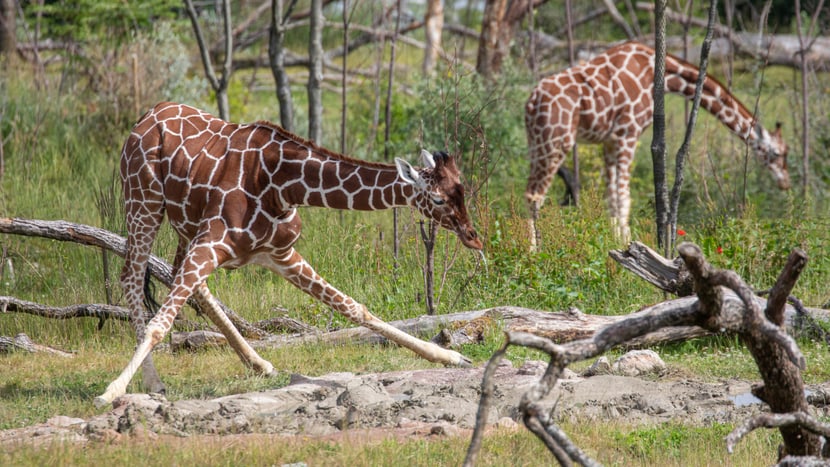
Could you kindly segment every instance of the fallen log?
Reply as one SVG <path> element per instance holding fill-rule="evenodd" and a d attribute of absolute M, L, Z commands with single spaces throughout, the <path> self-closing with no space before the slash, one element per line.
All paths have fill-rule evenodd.
<path fill-rule="evenodd" d="M 55 319 L 94 318 L 101 320 L 111 319 L 125 321 L 129 321 L 129 310 L 119 306 L 103 304 L 79 304 L 62 307 L 55 307 L 18 299 L 10 296 L 0 296 L 0 313 L 8 313 L 12 312 L 29 314 L 45 318 Z M 185 331 L 193 331 L 209 329 L 209 325 L 183 319 L 178 315 L 173 324 L 174 329 Z"/>
<path fill-rule="evenodd" d="M 68 352 L 48 346 L 35 343 L 24 333 L 19 333 L 13 338 L 4 336 L 0 336 L 0 354 L 6 353 L 10 353 L 14 351 L 24 351 L 32 353 L 42 352 L 51 354 L 66 358 L 70 358 L 74 356 L 72 353 Z"/>
<path fill-rule="evenodd" d="M 45 238 L 76 243 L 84 245 L 98 247 L 112 252 L 121 257 L 126 254 L 126 238 L 101 228 L 59 220 L 55 221 L 14 218 L 0 218 L 0 233 Z M 252 325 L 220 301 L 214 297 L 217 303 L 237 328 L 243 336 L 250 338 L 264 337 L 268 333 Z M 171 264 L 152 254 L 149 260 L 148 266 L 150 273 L 169 288 L 173 280 Z M 187 302 L 192 308 L 201 313 L 200 307 L 192 297 Z"/>
<path fill-rule="evenodd" d="M 627 315 L 590 315 L 573 308 L 564 312 L 548 312 L 512 306 L 500 306 L 482 310 L 454 313 L 443 315 L 425 315 L 417 318 L 388 322 L 393 326 L 413 335 L 422 336 L 435 334 L 446 328 L 454 335 L 462 334 L 464 338 L 454 338 L 449 341 L 479 341 L 483 333 L 494 328 L 507 332 L 525 332 L 549 339 L 559 344 L 592 337 L 600 329 L 623 320 L 647 315 L 657 311 L 692 309 L 698 305 L 697 297 L 691 296 L 662 302 Z M 276 347 L 313 342 L 332 344 L 352 343 L 385 344 L 386 339 L 365 328 L 355 327 L 333 331 L 310 334 L 272 335 L 262 340 L 251 342 L 252 346 L 260 348 Z M 640 336 L 623 344 L 623 349 L 636 349 L 713 335 L 713 333 L 697 326 L 675 326 L 662 328 L 654 332 Z M 787 304 L 785 310 L 786 325 L 789 329 L 797 327 L 801 316 L 792 305 Z M 743 307 L 743 302 L 732 291 L 724 290 L 724 308 Z M 830 311 L 807 307 L 806 311 L 817 321 L 830 321 Z M 767 300 L 761 297 L 755 297 L 759 307 L 765 309 Z M 443 342 L 447 339 L 435 338 Z"/>

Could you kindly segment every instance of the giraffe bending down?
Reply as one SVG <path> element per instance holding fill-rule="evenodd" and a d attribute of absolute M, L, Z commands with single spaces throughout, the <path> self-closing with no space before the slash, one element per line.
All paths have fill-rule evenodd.
<path fill-rule="evenodd" d="M 258 355 L 242 337 L 211 296 L 205 281 L 217 267 L 234 268 L 256 263 L 278 273 L 295 286 L 360 324 L 429 360 L 452 365 L 467 365 L 470 361 L 458 353 L 410 336 L 373 316 L 366 307 L 327 283 L 293 248 L 302 228 L 297 206 L 316 206 L 352 210 L 377 210 L 410 205 L 456 235 L 466 247 L 479 251 L 483 247 L 466 213 L 464 190 L 455 160 L 444 153 L 421 152 L 425 168 L 419 170 L 399 158 L 394 165 L 360 161 L 326 150 L 268 122 L 233 124 L 186 105 L 161 102 L 139 120 L 123 146 L 120 173 L 123 185 L 128 233 L 127 252 L 121 279 L 138 343 L 134 356 L 120 375 L 95 402 L 100 408 L 123 394 L 139 366 L 143 366 L 145 386 L 153 393 L 164 389 L 151 360 L 151 349 L 164 338 L 182 305 L 192 294 L 247 366 L 264 375 L 273 372 L 273 366 Z M 154 239 L 161 225 L 165 213 L 179 237 L 172 288 L 155 317 L 145 324 L 142 302 L 144 274 Z"/>
<path fill-rule="evenodd" d="M 643 131 L 652 123 L 655 50 L 642 44 L 629 42 L 611 48 L 588 62 L 543 79 L 532 92 L 526 106 L 525 118 L 530 160 L 530 173 L 525 195 L 530 208 L 532 242 L 538 242 L 539 234 L 536 225 L 540 208 L 556 172 L 576 142 L 604 144 L 604 180 L 606 184 L 606 202 L 617 233 L 624 241 L 629 240 L 630 182 L 631 166 L 637 142 Z M 789 189 L 790 184 L 786 163 L 787 147 L 781 136 L 780 123 L 772 133 L 760 126 L 753 114 L 716 79 L 706 75 L 700 104 L 750 146 L 761 161 L 771 172 L 781 190 Z M 665 91 L 693 99 L 699 68 L 674 56 L 666 55 Z"/>

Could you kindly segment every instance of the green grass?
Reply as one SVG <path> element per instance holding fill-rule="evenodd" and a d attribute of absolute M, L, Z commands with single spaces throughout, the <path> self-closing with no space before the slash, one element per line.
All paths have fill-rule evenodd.
<path fill-rule="evenodd" d="M 513 66 L 496 88 L 453 69 L 427 81 L 404 76 L 407 92 L 394 95 L 391 153 L 415 161 L 418 147 L 456 150 L 463 154 L 463 171 L 472 188 L 470 210 L 486 246 L 486 266 L 444 231 L 439 237 L 436 257 L 438 313 L 510 305 L 554 311 L 574 306 L 589 314 L 622 315 L 663 300 L 665 296 L 622 269 L 608 257 L 608 250 L 620 247 L 604 209 L 598 148 L 581 147 L 583 191 L 579 208 L 557 208 L 558 181 L 540 217 L 543 239 L 541 251 L 529 255 L 526 209 L 522 198 L 527 168 L 521 106 L 533 83 L 521 66 Z M 706 114 L 696 132 L 680 211 L 680 225 L 716 267 L 733 269 L 756 289 L 770 288 L 793 247 L 803 248 L 811 258 L 793 293 L 811 307 L 828 303 L 830 229 L 826 218 L 825 167 L 813 160 L 817 181 L 803 200 L 795 191 L 779 193 L 756 161 L 748 160 L 747 189 L 743 194 L 743 145 Z M 101 226 L 122 233 L 118 182 L 114 180 L 121 143 L 130 128 L 85 92 L 81 82 L 70 83 L 71 90 L 36 89 L 27 70 L 11 73 L 0 72 L 0 113 L 7 172 L 0 182 L 0 216 L 58 219 Z M 33 340 L 75 352 L 74 359 L 19 353 L 0 356 L 0 430 L 40 423 L 57 414 L 88 418 L 95 413 L 90 401 L 124 368 L 135 342 L 128 323 L 87 319 L 58 321 L 11 313 L 1 313 L 0 335 L 28 334 Z M 468 439 L 373 439 L 358 443 L 338 443 L 325 439 L 196 437 L 148 443 L 147 449 L 136 449 L 136 443 L 22 447 L 0 454 L 1 465 L 69 465 L 101 462 L 146 464 L 253 465 L 305 462 L 311 465 L 459 465 Z M 411 318 L 423 314 L 423 254 L 415 215 L 401 209 L 402 250 L 393 261 L 391 213 L 339 213 L 318 209 L 302 209 L 303 235 L 296 247 L 324 278 L 386 320 Z M 333 371 L 370 372 L 434 367 L 400 347 L 306 345 L 261 352 L 282 373 L 276 378 L 259 378 L 243 368 L 232 351 L 222 348 L 194 354 L 158 352 L 155 359 L 172 399 L 205 398 L 283 386 L 290 374 L 321 375 Z M 607 465 L 764 465 L 770 462 L 778 439 L 775 432 L 754 432 L 731 457 L 724 453 L 721 440 L 730 427 L 670 425 L 647 427 L 588 422 L 564 424 L 567 432 L 588 452 Z M 0 294 L 57 306 L 104 301 L 104 277 L 100 250 L 43 239 L 2 236 L 0 241 L 3 263 Z M 214 294 L 249 321 L 268 318 L 283 307 L 290 316 L 320 328 L 352 325 L 263 268 L 250 267 L 235 271 L 217 271 L 208 282 Z M 674 371 L 700 379 L 758 378 L 751 356 L 736 339 L 724 337 L 663 346 L 657 349 Z M 368 130 L 374 101 L 369 79 L 349 90 L 348 152 L 359 157 L 382 160 L 382 141 Z M 523 429 L 487 436 L 481 465 L 535 465 L 551 456 Z M 648 130 L 638 149 L 634 175 L 632 228 L 636 238 L 654 246 L 652 181 Z M 784 118 L 795 162 L 798 157 L 790 70 L 769 69 L 762 90 L 763 121 L 770 127 L 772 116 Z M 272 92 L 241 85 L 252 77 L 234 75 L 231 102 L 234 121 L 278 120 Z M 830 366 L 823 344 L 799 341 L 809 363 L 803 377 L 810 384 L 829 380 Z M 339 149 L 339 94 L 327 91 L 325 146 Z M 502 336 L 493 330 L 483 344 L 463 347 L 462 352 L 481 366 L 502 343 Z M 669 97 L 669 159 L 680 143 L 682 100 Z M 737 74 L 734 88 L 746 104 L 754 104 L 758 75 L 747 71 Z M 177 240 L 166 226 L 156 242 L 155 253 L 171 260 Z M 115 302 L 122 302 L 117 280 L 122 260 L 110 257 L 110 279 L 115 285 Z M 116 209 L 102 213 L 96 201 L 114 188 Z M 535 351 L 510 348 L 509 360 L 544 359 Z M 825 142 L 830 130 L 815 123 L 814 137 Z M 302 122 L 304 98 L 297 88 L 297 117 Z M 203 319 L 184 309 L 188 319 Z M 799 180 L 792 162 L 793 181 Z"/>
<path fill-rule="evenodd" d="M 216 437 L 197 436 L 184 439 L 165 437 L 153 440 L 135 440 L 111 443 L 95 442 L 84 447 L 57 443 L 46 446 L 33 447 L 25 445 L 0 453 L 0 462 L 10 465 L 86 465 L 108 462 L 153 466 L 160 465 L 278 465 L 303 462 L 308 465 L 340 465 L 391 466 L 403 464 L 417 466 L 453 466 L 462 464 L 469 441 L 468 433 L 453 437 L 419 436 L 397 437 L 359 432 L 346 432 L 336 439 L 256 435 Z M 723 438 L 732 428 L 728 426 L 690 427 L 676 424 L 636 428 L 615 423 L 566 423 L 563 427 L 577 445 L 588 446 L 586 453 L 607 466 L 649 466 L 653 465 L 684 466 L 730 465 L 751 466 L 769 465 L 778 442 L 774 431 L 758 431 L 751 434 L 740 443 L 733 454 L 726 454 Z M 516 430 L 498 429 L 484 437 L 477 465 L 487 466 L 555 464 L 554 458 L 529 431 L 522 428 Z M 759 457 L 758 452 L 771 453 Z"/>

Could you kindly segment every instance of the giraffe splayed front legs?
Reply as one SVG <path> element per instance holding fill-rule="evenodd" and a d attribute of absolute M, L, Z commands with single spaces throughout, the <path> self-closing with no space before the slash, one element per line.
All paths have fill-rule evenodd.
<path fill-rule="evenodd" d="M 151 349 L 165 337 L 182 305 L 192 294 L 244 363 L 262 375 L 274 372 L 272 364 L 261 358 L 243 338 L 211 296 L 205 281 L 217 267 L 237 268 L 250 263 L 264 266 L 350 319 L 431 361 L 451 365 L 468 365 L 470 361 L 461 354 L 413 337 L 374 317 L 366 307 L 329 284 L 292 248 L 302 232 L 297 206 L 315 206 L 354 210 L 376 210 L 409 205 L 445 228 L 454 232 L 466 247 L 480 251 L 483 246 L 466 213 L 464 189 L 454 159 L 446 154 L 422 152 L 423 169 L 417 169 L 399 158 L 394 165 L 364 162 L 331 152 L 267 122 L 242 125 L 226 122 L 187 105 L 160 103 L 138 121 L 122 149 L 121 168 L 128 231 L 127 252 L 121 279 L 138 343 L 134 355 L 122 373 L 95 402 L 98 407 L 106 405 L 125 392 L 126 387 L 140 366 L 144 367 L 145 382 L 153 392 L 164 389 L 151 360 Z M 143 279 L 152 244 L 165 213 L 180 239 L 176 255 L 172 288 L 157 314 L 145 324 L 142 300 Z"/>
<path fill-rule="evenodd" d="M 535 246 L 539 243 L 538 214 L 554 175 L 576 142 L 603 144 L 604 153 L 603 177 L 606 184 L 606 201 L 615 231 L 623 241 L 629 241 L 630 187 L 631 169 L 637 142 L 642 133 L 652 122 L 653 104 L 654 50 L 642 44 L 630 42 L 612 48 L 583 65 L 576 66 L 543 79 L 532 92 L 524 110 L 530 161 L 530 172 L 525 196 L 530 212 L 531 243 Z M 781 136 L 780 124 L 773 133 L 765 130 L 747 108 L 713 77 L 706 75 L 700 104 L 750 146 L 764 166 L 768 168 L 780 189 L 788 189 L 790 185 L 786 162 L 787 147 Z M 666 91 L 692 100 L 699 74 L 697 67 L 669 54 L 666 58 Z"/>

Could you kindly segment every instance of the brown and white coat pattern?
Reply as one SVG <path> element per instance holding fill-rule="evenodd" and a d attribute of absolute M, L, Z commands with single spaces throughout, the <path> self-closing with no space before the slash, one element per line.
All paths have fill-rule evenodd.
<path fill-rule="evenodd" d="M 127 253 L 121 279 L 139 344 L 128 366 L 95 402 L 100 407 L 122 394 L 139 366 L 143 366 L 145 386 L 153 393 L 164 389 L 151 360 L 151 349 L 164 338 L 182 305 L 192 294 L 246 365 L 265 375 L 273 372 L 273 366 L 258 355 L 242 337 L 210 295 L 205 280 L 217 267 L 234 268 L 256 263 L 277 273 L 300 289 L 342 313 L 347 318 L 374 331 L 432 361 L 456 365 L 469 363 L 463 355 L 414 338 L 374 317 L 366 307 L 324 281 L 293 247 L 302 232 L 297 206 L 315 206 L 354 210 L 375 210 L 412 205 L 424 215 L 455 233 L 466 247 L 479 250 L 483 247 L 466 212 L 464 190 L 455 160 L 444 153 L 421 152 L 425 168 L 421 170 L 398 158 L 395 165 L 365 162 L 331 152 L 267 122 L 233 124 L 186 105 L 161 102 L 139 120 L 123 146 L 120 171 L 123 184 L 128 234 Z M 180 238 L 175 259 L 173 287 L 154 318 L 145 324 L 142 300 L 144 274 L 152 244 L 165 214 Z"/>
<path fill-rule="evenodd" d="M 535 226 L 537 217 L 553 178 L 566 155 L 576 142 L 595 143 L 604 145 L 604 176 L 608 209 L 618 234 L 625 240 L 629 239 L 630 185 L 631 166 L 637 142 L 644 130 L 652 123 L 655 50 L 639 43 L 629 42 L 612 48 L 582 65 L 576 66 L 541 80 L 528 99 L 525 110 L 525 118 L 530 160 L 530 171 L 525 197 L 530 206 L 534 240 L 539 237 Z M 762 163 L 770 170 L 780 189 L 788 189 L 790 184 L 786 163 L 787 147 L 781 137 L 780 124 L 773 133 L 761 127 L 754 115 L 717 80 L 706 75 L 700 106 L 710 112 L 741 139 L 749 144 Z M 666 57 L 665 79 L 667 92 L 693 98 L 699 70 L 696 66 L 670 55 Z"/>

